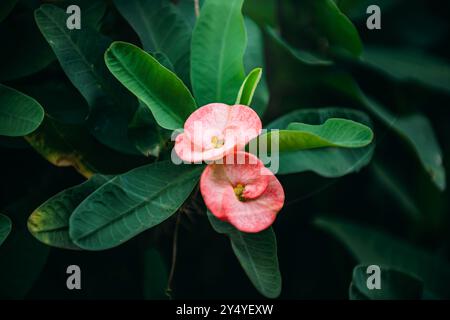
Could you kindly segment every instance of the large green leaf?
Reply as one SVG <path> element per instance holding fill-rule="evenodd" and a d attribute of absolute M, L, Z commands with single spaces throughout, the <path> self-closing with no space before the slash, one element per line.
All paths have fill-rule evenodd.
<path fill-rule="evenodd" d="M 334 147 L 308 150 L 292 151 L 286 151 L 280 152 L 279 160 L 280 166 L 278 174 L 287 174 L 308 171 L 312 171 L 320 175 L 327 177 L 339 177 L 354 172 L 358 171 L 369 163 L 372 157 L 374 149 L 374 143 L 362 148 L 338 148 Z M 350 109 L 338 108 L 323 108 L 319 109 L 306 109 L 294 111 L 276 120 L 268 125 L 268 129 L 286 129 L 293 122 L 299 122 L 319 125 L 331 118 L 341 118 L 355 121 L 364 124 L 363 131 L 370 135 L 366 128 L 371 126 L 370 119 L 362 112 Z M 349 124 L 353 127 L 353 122 Z"/>
<path fill-rule="evenodd" d="M 250 72 L 245 79 L 239 91 L 238 96 L 235 104 L 239 104 L 249 106 L 251 105 L 255 92 L 261 79 L 262 74 L 262 70 L 261 68 L 257 68 Z"/>
<path fill-rule="evenodd" d="M 295 122 L 290 124 L 287 128 L 288 130 L 277 131 L 279 135 L 278 148 L 280 152 L 290 152 L 311 149 L 328 147 L 351 148 L 360 148 L 369 145 L 373 139 L 373 133 L 370 128 L 355 121 L 344 119 L 331 118 L 326 120 L 323 124 L 317 125 L 313 125 Z M 271 141 L 270 132 L 259 139 Z"/>
<path fill-rule="evenodd" d="M 435 293 L 443 298 L 450 298 L 450 289 L 448 285 L 450 282 L 450 264 L 443 258 L 416 247 L 402 240 L 383 232 L 370 227 L 356 224 L 342 219 L 325 218 L 321 218 L 316 220 L 315 224 L 333 235 L 342 241 L 359 262 L 363 264 L 386 265 L 404 272 L 414 275 L 423 281 L 425 290 Z"/>
<path fill-rule="evenodd" d="M 271 298 L 275 298 L 279 296 L 281 291 L 281 275 L 279 269 L 277 251 L 277 246 L 275 234 L 272 227 L 259 233 L 253 234 L 240 232 L 228 223 L 220 221 L 208 211 L 207 215 L 211 224 L 216 232 L 227 235 L 230 239 L 233 250 L 242 267 L 257 290 L 266 297 Z"/>
<path fill-rule="evenodd" d="M 364 93 L 356 82 L 349 76 L 344 74 L 340 75 L 330 74 L 325 78 L 324 82 L 360 103 L 365 107 L 389 128 L 406 140 L 413 148 L 418 156 L 423 166 L 433 181 L 440 190 L 444 190 L 446 186 L 446 175 L 443 160 L 442 152 L 430 122 L 425 116 L 418 114 L 414 114 L 406 116 L 396 116 L 382 105 Z"/>
<path fill-rule="evenodd" d="M 351 300 L 418 300 L 422 299 L 423 291 L 423 285 L 422 281 L 411 275 L 388 267 L 380 266 L 380 289 L 369 289 L 367 285 L 367 279 L 371 274 L 367 272 L 368 265 L 359 265 L 354 268 L 353 273 L 352 282 L 350 286 L 349 294 Z"/>
<path fill-rule="evenodd" d="M 32 132 L 38 128 L 44 117 L 44 110 L 38 102 L 32 98 L 23 94 L 16 90 L 0 84 L 0 135 L 11 136 L 23 136 Z"/>
<path fill-rule="evenodd" d="M 247 48 L 244 57 L 244 63 L 245 71 L 248 73 L 257 68 L 263 68 L 265 71 L 265 61 L 263 35 L 259 27 L 250 18 L 245 18 L 245 22 L 248 38 Z M 269 90 L 266 78 L 265 72 L 263 72 L 257 88 L 256 89 L 251 107 L 257 112 L 260 117 L 262 117 L 269 103 Z"/>
<path fill-rule="evenodd" d="M 140 233 L 162 222 L 168 218 L 182 205 L 198 182 L 203 166 L 187 165 L 174 165 L 170 160 L 140 167 L 122 175 L 116 176 L 83 201 L 70 218 L 70 237 L 81 248 L 91 250 L 98 250 L 111 248 L 119 245 Z"/>
<path fill-rule="evenodd" d="M 25 11 L 25 12 L 13 15 L 12 17 L 0 25 L 0 37 L 7 45 L 0 52 L 0 81 L 9 81 L 31 75 L 45 68 L 56 59 L 51 49 L 41 34 L 34 20 L 31 12 Z"/>
<path fill-rule="evenodd" d="M 11 221 L 7 216 L 0 214 L 0 246 L 1 246 L 9 234 L 12 226 Z"/>
<path fill-rule="evenodd" d="M 450 92 L 450 66 L 447 62 L 436 57 L 430 56 L 424 53 L 415 51 L 411 49 L 395 49 L 376 47 L 366 48 L 362 58 L 365 63 L 383 72 L 399 81 L 412 81 L 445 91 Z"/>
<path fill-rule="evenodd" d="M 194 99 L 187 88 L 179 78 L 169 70 L 164 67 L 154 58 L 149 54 L 134 45 L 122 42 L 114 42 L 105 54 L 105 60 L 109 69 L 120 82 L 132 92 L 149 107 L 159 125 L 167 129 L 177 129 L 182 128 L 187 117 L 195 110 L 196 106 Z"/>
<path fill-rule="evenodd" d="M 150 53 L 161 53 L 165 55 L 170 63 L 174 68 L 175 73 L 181 78 L 187 86 L 190 82 L 189 74 L 190 70 L 190 43 L 192 30 L 189 24 L 186 20 L 171 2 L 166 0 L 115 0 L 114 2 L 120 12 L 128 21 L 139 36 L 144 49 Z"/>
<path fill-rule="evenodd" d="M 138 152 L 128 138 L 128 123 L 137 108 L 137 100 L 122 87 L 109 72 L 104 63 L 103 56 L 105 51 L 111 42 L 111 40 L 99 34 L 97 30 L 87 24 L 83 26 L 81 30 L 69 30 L 66 26 L 67 15 L 64 10 L 52 5 L 45 4 L 35 11 L 35 19 L 42 33 L 55 53 L 64 71 L 74 85 L 81 93 L 88 103 L 91 109 L 88 121 L 92 132 L 99 141 L 114 149 L 122 152 L 134 154 Z"/>
<path fill-rule="evenodd" d="M 105 146 L 100 143 L 89 133 L 89 129 L 84 125 L 72 124 L 65 124 L 47 117 L 46 117 L 42 125 L 34 132 L 26 137 L 29 144 L 40 154 L 51 163 L 57 166 L 64 167 L 72 166 L 85 177 L 89 177 L 96 173 L 107 174 L 116 174 L 125 172 L 135 167 L 144 163 L 145 158 L 120 153 Z"/>
<path fill-rule="evenodd" d="M 96 175 L 86 182 L 82 184 L 65 190 L 52 197 L 34 211 L 28 219 L 28 228 L 32 235 L 41 242 L 50 246 L 66 249 L 71 249 L 75 250 L 79 249 L 72 241 L 69 236 L 69 219 L 73 212 L 83 200 L 112 178 L 105 176 Z"/>
<path fill-rule="evenodd" d="M 219 102 L 230 104 L 234 103 L 240 87 L 245 77 L 243 58 L 247 44 L 245 25 L 243 16 L 241 12 L 243 0 L 231 0 L 227 1 L 217 0 L 207 0 L 203 6 L 192 36 L 191 53 L 191 80 L 195 98 L 200 106 L 210 103 Z"/>

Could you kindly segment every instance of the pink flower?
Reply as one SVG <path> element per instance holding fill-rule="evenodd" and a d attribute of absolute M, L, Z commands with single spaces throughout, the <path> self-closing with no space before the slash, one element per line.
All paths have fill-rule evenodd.
<path fill-rule="evenodd" d="M 261 133 L 262 127 L 261 121 L 255 111 L 248 107 L 243 105 L 237 105 L 229 106 L 225 104 L 217 103 L 213 103 L 202 107 L 195 111 L 187 120 L 184 126 L 184 132 L 177 136 L 175 144 L 175 151 L 179 158 L 187 162 L 193 163 L 197 163 L 205 161 L 212 161 L 221 159 L 226 155 L 243 148 L 251 140 L 256 137 Z"/>
<path fill-rule="evenodd" d="M 239 152 L 235 154 L 235 159 L 244 159 L 243 164 L 235 164 L 243 162 L 237 161 L 232 164 L 212 164 L 208 165 L 201 176 L 200 189 L 206 205 L 212 214 L 216 216 L 220 220 L 228 222 L 241 231 L 251 233 L 257 233 L 269 227 L 274 221 L 277 214 L 283 206 L 285 197 L 283 188 L 278 180 L 270 170 L 264 167 L 263 163 L 255 156 L 244 152 Z"/>

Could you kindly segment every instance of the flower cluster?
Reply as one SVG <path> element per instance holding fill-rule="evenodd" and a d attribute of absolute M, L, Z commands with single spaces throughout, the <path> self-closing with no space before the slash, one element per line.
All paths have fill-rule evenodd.
<path fill-rule="evenodd" d="M 175 152 L 182 160 L 191 163 L 205 162 L 209 164 L 201 175 L 200 189 L 206 205 L 210 212 L 220 220 L 228 222 L 242 232 L 256 233 L 268 228 L 274 221 L 284 202 L 284 191 L 280 183 L 273 173 L 255 156 L 244 151 L 245 145 L 260 134 L 262 129 L 261 121 L 257 114 L 249 107 L 241 105 L 229 106 L 225 104 L 213 103 L 198 109 L 187 120 L 184 126 L 184 132 L 177 136 L 175 146 Z"/>

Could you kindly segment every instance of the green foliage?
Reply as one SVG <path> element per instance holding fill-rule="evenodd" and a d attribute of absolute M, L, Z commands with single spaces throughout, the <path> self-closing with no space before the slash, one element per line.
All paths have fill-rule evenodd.
<path fill-rule="evenodd" d="M 232 248 L 242 267 L 257 290 L 266 297 L 271 298 L 275 298 L 279 296 L 281 291 L 281 277 L 278 264 L 277 247 L 275 234 L 272 228 L 263 231 L 255 234 L 244 233 L 239 231 L 229 224 L 219 220 L 208 211 L 207 213 L 210 223 L 216 232 L 227 235 L 230 239 Z"/>
<path fill-rule="evenodd" d="M 195 110 L 196 106 L 194 99 L 187 88 L 179 78 L 173 73 L 164 67 L 155 59 L 150 55 L 139 48 L 131 44 L 120 42 L 114 42 L 105 54 L 105 60 L 109 69 L 119 81 L 142 101 L 143 101 L 152 112 L 159 125 L 167 129 L 174 129 L 182 128 L 187 117 Z"/>
<path fill-rule="evenodd" d="M 443 298 L 449 298 L 450 292 L 448 285 L 450 278 L 449 263 L 441 257 L 414 246 L 405 241 L 378 230 L 365 226 L 349 222 L 342 219 L 321 218 L 316 220 L 315 224 L 322 229 L 330 233 L 342 242 L 350 251 L 360 263 L 369 265 L 373 264 L 378 265 L 386 265 L 403 272 L 409 273 L 417 277 L 423 281 L 425 290 L 432 292 Z"/>
<path fill-rule="evenodd" d="M 69 236 L 69 219 L 73 212 L 80 204 L 86 198 L 109 180 L 110 178 L 98 175 L 93 177 L 88 181 L 78 186 L 70 188 L 59 193 L 48 200 L 34 211 L 28 219 L 28 229 L 34 237 L 45 244 L 55 247 L 66 249 L 79 249 L 72 241 Z"/>
<path fill-rule="evenodd" d="M 362 57 L 363 61 L 370 66 L 383 72 L 389 76 L 399 81 L 413 81 L 434 88 L 448 92 L 450 92 L 450 65 L 445 61 L 436 57 L 433 57 L 426 54 L 409 49 L 395 49 L 375 47 L 365 48 L 364 54 Z"/>
<path fill-rule="evenodd" d="M 352 280 L 349 291 L 350 300 L 418 300 L 422 299 L 423 291 L 423 285 L 422 281 L 406 273 L 398 271 L 394 269 L 386 267 L 381 267 L 380 279 L 381 287 L 380 289 L 368 289 L 367 280 L 370 275 L 366 271 L 369 265 L 359 265 L 354 268 Z"/>
<path fill-rule="evenodd" d="M 115 177 L 106 183 L 85 199 L 75 210 L 70 219 L 70 238 L 80 247 L 87 250 L 99 250 L 111 248 L 119 245 L 140 233 L 163 222 L 178 210 L 190 194 L 197 183 L 203 166 L 187 165 L 174 165 L 170 160 L 144 166 Z"/>
<path fill-rule="evenodd" d="M 106 67 L 103 60 L 104 53 L 112 41 L 98 32 L 91 26 L 85 25 L 79 30 L 69 30 L 66 26 L 66 12 L 56 6 L 44 4 L 35 13 L 35 19 L 42 33 L 55 53 L 63 69 L 73 84 L 80 92 L 86 100 L 90 108 L 89 120 L 91 132 L 97 137 L 99 141 L 116 150 L 127 153 L 138 153 L 127 137 L 128 123 L 137 108 L 137 100 L 130 96 L 122 86 L 115 80 Z"/>
<path fill-rule="evenodd" d="M 188 23 L 183 17 L 174 4 L 164 0 L 115 0 L 114 2 L 120 12 L 127 20 L 139 36 L 144 49 L 149 53 L 158 54 L 162 54 L 167 58 L 167 62 L 172 66 L 174 71 L 182 80 L 185 84 L 189 84 L 190 78 L 189 74 L 190 68 L 190 52 L 191 28 Z"/>
<path fill-rule="evenodd" d="M 311 171 L 326 177 L 337 177 L 358 171 L 369 163 L 374 150 L 374 145 L 373 143 L 363 148 L 339 148 L 327 142 L 315 136 L 308 133 L 297 133 L 284 130 L 289 128 L 290 123 L 295 122 L 307 123 L 313 125 L 320 125 L 329 119 L 336 118 L 342 118 L 354 121 L 344 121 L 349 127 L 362 129 L 361 132 L 365 134 L 366 140 L 361 146 L 365 143 L 371 141 L 370 119 L 363 113 L 355 110 L 340 108 L 323 108 L 319 109 L 307 109 L 294 111 L 276 120 L 268 125 L 267 129 L 282 129 L 280 136 L 280 167 L 279 174 L 284 174 Z M 301 150 L 298 145 L 307 142 L 304 140 L 306 136 L 312 138 L 309 142 L 315 142 L 314 147 L 330 145 L 330 148 L 324 148 L 308 150 Z M 296 146 L 296 148 L 281 148 L 283 140 L 291 146 Z M 355 124 L 355 121 L 362 124 Z M 309 148 L 310 146 L 301 148 Z"/>
<path fill-rule="evenodd" d="M 281 152 L 293 152 L 303 150 L 328 147 L 349 148 L 360 148 L 369 145 L 373 139 L 373 131 L 368 127 L 359 123 L 350 120 L 333 118 L 328 118 L 323 124 L 317 125 L 313 125 L 295 122 L 288 125 L 287 130 L 282 130 L 278 132 L 279 136 L 279 142 L 278 147 Z M 267 138 L 269 142 L 271 138 L 271 133 L 267 133 Z M 265 139 L 264 134 L 260 139 Z"/>
<path fill-rule="evenodd" d="M 234 103 L 240 87 L 245 77 L 245 72 L 243 60 L 247 43 L 247 39 L 243 15 L 241 11 L 244 0 L 232 0 L 228 1 L 214 0 L 208 0 L 202 8 L 200 16 L 193 31 L 191 49 L 191 80 L 195 98 L 200 106 L 216 102 L 222 102 L 230 105 Z"/>
<path fill-rule="evenodd" d="M 11 136 L 13 137 L 26 135 L 36 130 L 43 120 L 44 112 L 40 104 L 34 99 L 25 95 L 18 91 L 9 87 L 0 84 L 0 135 Z"/>

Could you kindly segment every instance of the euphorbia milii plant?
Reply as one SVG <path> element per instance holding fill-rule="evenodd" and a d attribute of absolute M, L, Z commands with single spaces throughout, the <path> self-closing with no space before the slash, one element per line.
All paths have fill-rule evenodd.
<path fill-rule="evenodd" d="M 285 204 L 285 191 L 275 175 L 312 171 L 326 177 L 336 177 L 357 171 L 369 163 L 373 150 L 373 133 L 365 124 L 371 123 L 362 112 L 338 108 L 297 110 L 265 125 L 278 133 L 264 133 L 261 119 L 269 103 L 269 93 L 260 65 L 264 60 L 264 38 L 257 25 L 242 16 L 243 0 L 205 0 L 198 18 L 188 19 L 172 7 L 186 1 L 153 0 L 141 1 L 116 0 L 107 2 L 118 7 L 110 14 L 120 13 L 137 32 L 125 40 L 133 41 L 138 35 L 145 50 L 134 44 L 121 41 L 112 43 L 106 51 L 109 40 L 98 33 L 105 28 L 84 26 L 81 30 L 66 31 L 66 12 L 54 5 L 46 4 L 35 12 L 36 22 L 61 65 L 61 70 L 88 103 L 74 122 L 61 123 L 66 117 L 54 117 L 63 113 L 43 105 L 46 120 L 40 131 L 26 137 L 30 144 L 55 165 L 71 165 L 90 180 L 55 195 L 33 212 L 29 219 L 28 228 L 38 240 L 55 247 L 78 250 L 103 250 L 118 246 L 148 229 L 168 230 L 174 233 L 174 249 L 179 228 L 186 217 L 208 219 L 212 227 L 219 233 L 227 234 L 238 259 L 258 291 L 266 297 L 277 297 L 282 289 L 273 223 Z M 27 99 L 13 90 L 0 86 L 0 95 L 6 103 L 27 103 L 27 107 L 17 108 L 15 104 L 6 110 L 25 111 L 24 115 L 4 118 L 11 136 L 23 127 L 23 134 L 30 132 L 42 119 L 44 113 L 33 99 Z M 262 141 L 271 134 L 270 160 L 276 159 L 277 169 L 268 170 L 265 154 L 253 152 L 251 141 Z M 168 133 L 183 130 L 176 138 L 173 149 Z M 283 103 L 276 105 L 277 112 L 267 113 L 268 117 L 284 109 Z M 70 93 L 65 102 L 77 95 Z M 196 21 L 193 29 L 187 21 Z M 20 122 L 11 126 L 12 118 Z M 199 199 L 198 187 L 205 205 Z M 33 116 L 28 122 L 21 119 Z M 110 32 L 119 37 L 122 33 Z"/>

